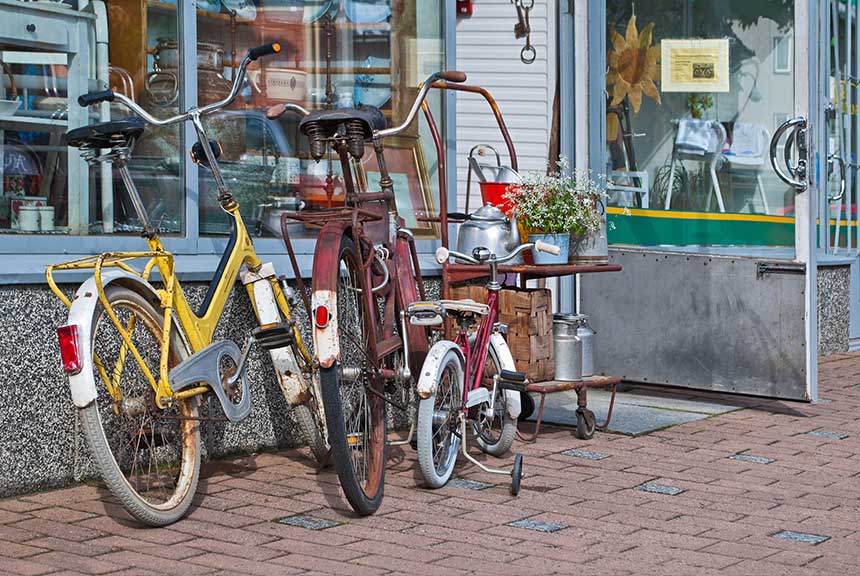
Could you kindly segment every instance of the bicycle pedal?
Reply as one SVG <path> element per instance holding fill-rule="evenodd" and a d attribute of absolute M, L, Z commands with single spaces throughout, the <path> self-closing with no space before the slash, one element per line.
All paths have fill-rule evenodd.
<path fill-rule="evenodd" d="M 289 323 L 283 322 L 282 323 L 265 325 L 255 328 L 252 332 L 252 336 L 257 344 L 262 348 L 266 350 L 273 350 L 287 347 L 292 345 L 295 340 L 292 326 Z"/>

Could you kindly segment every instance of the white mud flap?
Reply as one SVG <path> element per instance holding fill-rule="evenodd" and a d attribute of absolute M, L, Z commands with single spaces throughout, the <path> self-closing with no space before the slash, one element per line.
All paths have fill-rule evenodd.
<path fill-rule="evenodd" d="M 312 294 L 313 336 L 316 354 L 320 365 L 325 368 L 331 367 L 335 361 L 339 359 L 340 350 L 338 336 L 337 297 L 336 291 L 328 290 L 315 290 Z M 325 306 L 329 312 L 327 325 L 318 326 L 316 322 L 317 310 L 320 306 Z"/>
<path fill-rule="evenodd" d="M 98 291 L 94 277 L 90 277 L 78 289 L 72 302 L 67 321 L 67 325 L 77 325 L 80 342 L 82 363 L 83 369 L 76 374 L 69 375 L 69 382 L 73 403 L 79 408 L 84 408 L 97 398 L 96 375 L 93 368 L 92 349 L 92 324 L 95 311 L 99 303 Z M 160 301 L 160 296 L 153 287 L 137 275 L 118 269 L 114 269 L 101 273 L 102 284 L 105 289 L 111 284 L 119 281 L 142 294 L 151 294 L 155 299 Z"/>
<path fill-rule="evenodd" d="M 516 366 L 509 348 L 501 333 L 495 332 L 490 336 L 490 346 L 495 350 L 497 359 L 498 359 L 503 370 L 516 371 Z M 512 390 L 505 390 L 507 412 L 512 418 L 517 419 L 521 412 L 521 406 L 520 393 Z"/>

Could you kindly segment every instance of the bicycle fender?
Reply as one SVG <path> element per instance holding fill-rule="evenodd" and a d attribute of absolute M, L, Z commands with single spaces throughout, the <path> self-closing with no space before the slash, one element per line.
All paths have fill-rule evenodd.
<path fill-rule="evenodd" d="M 505 370 L 516 371 L 516 366 L 509 348 L 502 334 L 495 331 L 490 337 L 489 345 L 495 349 L 501 368 Z M 507 411 L 510 417 L 515 419 L 518 418 L 521 412 L 521 406 L 520 393 L 512 390 L 505 390 Z"/>
<path fill-rule="evenodd" d="M 330 368 L 339 357 L 340 351 L 338 336 L 337 301 L 337 292 L 339 250 L 341 239 L 350 225 L 348 222 L 331 222 L 323 227 L 318 236 L 314 257 L 312 276 L 312 294 L 311 298 L 314 348 L 320 367 Z M 329 312 L 328 321 L 323 327 L 316 324 L 317 310 L 321 306 L 325 306 Z"/>
<path fill-rule="evenodd" d="M 92 355 L 92 343 L 93 319 L 99 300 L 95 277 L 93 276 L 86 280 L 78 289 L 72 302 L 67 321 L 67 325 L 77 325 L 83 359 L 83 369 L 76 374 L 69 375 L 69 384 L 74 405 L 79 408 L 84 408 L 97 398 L 97 392 Z M 150 294 L 157 302 L 161 298 L 153 287 L 137 275 L 118 269 L 114 269 L 101 273 L 102 286 L 106 287 L 112 283 L 122 283 L 135 290 L 139 290 L 141 294 Z"/>
<path fill-rule="evenodd" d="M 449 350 L 455 350 L 464 366 L 465 360 L 462 351 L 456 343 L 448 340 L 441 340 L 433 345 L 426 357 L 421 370 L 416 389 L 420 398 L 425 399 L 431 396 L 435 391 L 438 385 L 437 376 L 441 363 L 444 357 Z"/>

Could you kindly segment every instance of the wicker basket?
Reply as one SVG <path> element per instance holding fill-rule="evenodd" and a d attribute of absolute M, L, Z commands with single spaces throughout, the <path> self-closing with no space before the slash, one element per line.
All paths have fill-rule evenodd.
<path fill-rule="evenodd" d="M 533 381 L 551 380 L 554 376 L 554 371 L 552 307 L 551 293 L 550 289 L 529 289 L 505 288 L 500 293 L 500 322 L 507 324 L 509 329 L 506 339 L 514 359 L 518 371 L 526 373 L 529 379 Z M 452 287 L 452 298 L 457 299 L 469 298 L 477 302 L 486 302 L 486 289 L 484 285 L 467 285 Z"/>

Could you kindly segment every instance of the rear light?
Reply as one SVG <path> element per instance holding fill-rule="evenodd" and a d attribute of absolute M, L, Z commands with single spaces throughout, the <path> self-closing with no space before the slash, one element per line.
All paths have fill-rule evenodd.
<path fill-rule="evenodd" d="M 324 328 L 328 325 L 330 318 L 329 309 L 324 305 L 319 305 L 315 310 L 315 323 L 318 328 Z"/>
<path fill-rule="evenodd" d="M 76 374 L 82 370 L 81 349 L 77 324 L 62 326 L 57 329 L 63 370 L 67 374 Z"/>

